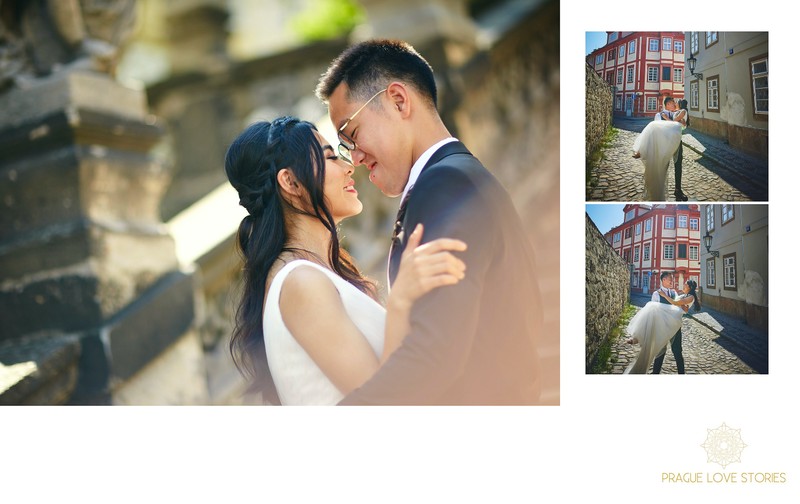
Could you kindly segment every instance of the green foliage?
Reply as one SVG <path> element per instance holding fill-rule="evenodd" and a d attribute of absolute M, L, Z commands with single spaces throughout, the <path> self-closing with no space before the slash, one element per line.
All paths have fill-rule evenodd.
<path fill-rule="evenodd" d="M 364 20 L 364 12 L 360 5 L 354 0 L 312 0 L 307 8 L 294 17 L 290 22 L 292 28 L 306 42 L 331 39 L 346 35 L 358 24 Z"/>
<path fill-rule="evenodd" d="M 633 315 L 636 313 L 636 307 L 627 303 L 622 313 L 614 326 L 611 330 L 609 336 L 602 343 L 592 363 L 589 372 L 591 374 L 606 374 L 610 373 L 616 361 L 616 356 L 612 355 L 612 347 L 621 337 L 625 337 L 625 329 Z"/>
<path fill-rule="evenodd" d="M 602 141 L 587 160 L 586 165 L 586 171 L 585 175 L 586 179 L 586 185 L 587 189 L 596 186 L 597 180 L 592 178 L 591 173 L 596 166 L 604 159 L 605 150 L 611 146 L 619 133 L 619 130 L 613 127 L 609 127 L 606 131 L 605 135 Z"/>

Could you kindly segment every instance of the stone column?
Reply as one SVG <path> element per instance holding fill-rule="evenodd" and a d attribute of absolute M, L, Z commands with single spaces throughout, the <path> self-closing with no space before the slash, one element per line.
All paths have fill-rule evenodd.
<path fill-rule="evenodd" d="M 352 36 L 354 40 L 363 40 L 371 38 L 398 38 L 406 41 L 415 46 L 425 46 L 433 41 L 440 40 L 450 44 L 451 58 L 457 58 L 463 61 L 474 51 L 476 44 L 477 30 L 473 21 L 468 15 L 465 0 L 408 0 L 402 3 L 385 0 L 359 0 L 367 15 L 367 22 L 355 29 Z"/>
<path fill-rule="evenodd" d="M 229 15 L 226 0 L 182 0 L 161 4 L 166 19 L 164 26 L 171 71 L 169 78 L 149 86 L 148 92 L 151 106 L 168 127 L 171 138 L 170 145 L 174 158 L 173 177 L 161 205 L 162 215 L 167 221 L 227 180 L 221 165 L 227 148 L 220 131 L 224 131 L 233 114 L 230 94 L 219 90 L 230 80 L 231 62 L 227 50 L 227 23 Z"/>
<path fill-rule="evenodd" d="M 162 128 L 148 112 L 144 92 L 122 86 L 92 60 L 95 56 L 78 51 L 43 71 L 16 79 L 0 93 L 0 273 L 0 404 L 204 403 L 202 353 L 193 335 L 194 305 L 192 273 L 179 270 L 174 243 L 160 219 L 158 208 L 169 179 L 166 165 L 150 153 L 162 136 Z M 153 373 L 160 373 L 161 388 L 149 390 L 139 384 L 153 378 Z M 72 22 L 89 23 L 89 18 L 78 12 Z M 85 40 L 74 47 L 90 44 Z"/>

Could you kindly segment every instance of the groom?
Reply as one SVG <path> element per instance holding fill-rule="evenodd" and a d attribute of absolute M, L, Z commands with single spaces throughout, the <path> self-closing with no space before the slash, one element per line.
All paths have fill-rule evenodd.
<path fill-rule="evenodd" d="M 350 47 L 334 60 L 318 84 L 317 96 L 328 104 L 330 119 L 339 133 L 339 153 L 357 166 L 366 166 L 370 181 L 389 197 L 402 197 L 389 256 L 389 281 L 394 281 L 409 234 L 421 222 L 424 226 L 423 242 L 446 236 L 466 241 L 468 249 L 460 255 L 466 264 L 466 278 L 456 285 L 438 288 L 421 297 L 411 310 L 409 332 L 401 345 L 369 381 L 343 399 L 342 405 L 389 404 L 444 404 L 479 405 L 500 404 L 533 405 L 539 400 L 539 366 L 535 339 L 541 323 L 540 297 L 535 282 L 532 251 L 520 219 L 506 190 L 468 149 L 449 133 L 438 114 L 436 82 L 430 65 L 407 43 L 394 40 L 370 40 Z"/>
<path fill-rule="evenodd" d="M 683 192 L 681 186 L 683 150 L 681 140 L 676 151 L 673 156 L 673 160 L 675 169 L 675 192 L 674 194 L 676 201 L 688 201 L 688 197 Z M 677 105 L 671 96 L 666 96 L 663 101 L 663 109 L 655 115 L 654 120 L 674 120 L 674 116 L 677 109 Z M 681 119 L 680 122 L 685 126 L 685 119 Z"/>
<path fill-rule="evenodd" d="M 682 331 L 680 328 L 670 340 L 670 344 L 676 363 L 678 374 L 685 374 L 684 363 L 684 359 L 682 353 Z M 677 298 L 676 294 L 673 288 L 674 279 L 672 273 L 666 272 L 662 272 L 660 277 L 661 283 L 659 290 L 663 292 L 673 300 Z M 653 374 L 660 374 L 666 352 L 666 344 L 655 358 L 653 364 Z M 651 301 L 656 301 L 661 303 L 670 304 L 667 300 L 662 297 L 658 290 L 653 292 Z"/>

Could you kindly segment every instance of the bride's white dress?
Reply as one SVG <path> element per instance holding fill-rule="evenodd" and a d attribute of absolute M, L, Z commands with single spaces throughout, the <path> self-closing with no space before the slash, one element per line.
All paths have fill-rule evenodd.
<path fill-rule="evenodd" d="M 654 301 L 650 301 L 632 318 L 628 325 L 627 330 L 630 335 L 638 340 L 641 348 L 637 358 L 629 365 L 623 374 L 645 374 L 658 353 L 665 347 L 681 327 L 684 312 L 681 307 Z"/>
<path fill-rule="evenodd" d="M 275 383 L 281 403 L 285 405 L 335 405 L 344 397 L 337 387 L 333 384 L 294 338 L 286 326 L 280 313 L 279 300 L 283 282 L 294 269 L 301 266 L 308 266 L 322 271 L 333 282 L 341 297 L 346 312 L 368 341 L 377 356 L 382 355 L 384 340 L 385 308 L 332 271 L 307 260 L 295 260 L 286 264 L 274 277 L 267 294 L 263 317 L 263 329 L 266 352 L 271 374 Z"/>
<path fill-rule="evenodd" d="M 654 120 L 649 123 L 635 140 L 632 151 L 640 153 L 640 158 L 645 166 L 644 184 L 645 188 L 645 200 L 650 201 L 666 201 L 666 186 L 667 170 L 669 163 L 681 143 L 681 124 L 677 122 L 664 120 Z"/>

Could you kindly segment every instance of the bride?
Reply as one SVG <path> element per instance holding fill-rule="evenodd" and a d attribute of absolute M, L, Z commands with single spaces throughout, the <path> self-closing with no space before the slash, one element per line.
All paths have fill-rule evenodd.
<path fill-rule="evenodd" d="M 230 345 L 235 364 L 251 383 L 248 392 L 260 392 L 264 401 L 274 404 L 337 404 L 347 393 L 363 384 L 400 344 L 408 329 L 408 316 L 413 302 L 430 290 L 457 283 L 464 278 L 465 264 L 448 251 L 464 251 L 467 245 L 460 241 L 443 238 L 419 246 L 423 231 L 419 226 L 411 235 L 385 309 L 378 302 L 376 285 L 361 274 L 349 255 L 340 247 L 336 229 L 343 219 L 361 213 L 362 207 L 352 176 L 355 167 L 340 159 L 312 124 L 292 117 L 281 117 L 272 122 L 259 122 L 248 127 L 233 142 L 226 153 L 225 168 L 229 181 L 239 194 L 241 205 L 249 212 L 238 229 L 237 246 L 244 260 L 243 293 L 236 313 L 236 322 Z"/>
<path fill-rule="evenodd" d="M 675 112 L 676 108 L 674 100 L 665 100 L 665 105 L 666 110 L 659 113 L 661 120 L 657 118 L 649 123 L 636 139 L 633 146 L 634 158 L 641 159 L 645 166 L 644 182 L 645 190 L 645 201 L 666 201 L 666 182 L 669 163 L 680 145 L 683 126 L 680 122 L 685 119 L 687 111 L 683 109 Z"/>
<path fill-rule="evenodd" d="M 659 289 L 659 295 L 670 304 L 653 301 L 648 302 L 631 320 L 627 329 L 631 337 L 627 343 L 639 343 L 641 347 L 636 359 L 629 365 L 623 374 L 645 374 L 650 367 L 654 359 L 680 329 L 682 324 L 682 316 L 693 304 L 696 311 L 700 310 L 700 303 L 697 299 L 696 290 L 697 285 L 695 281 L 689 279 L 683 286 L 683 294 L 675 301 Z"/>

